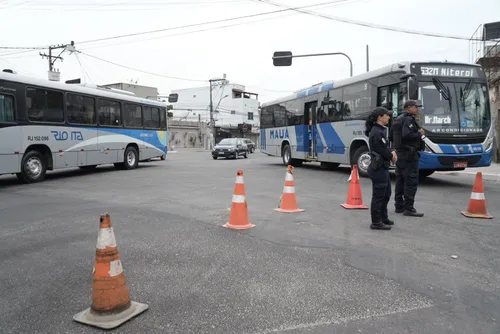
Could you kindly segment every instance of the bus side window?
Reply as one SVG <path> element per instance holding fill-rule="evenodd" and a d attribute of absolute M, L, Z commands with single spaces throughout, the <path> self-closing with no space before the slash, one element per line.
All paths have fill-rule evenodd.
<path fill-rule="evenodd" d="M 7 123 L 15 122 L 15 115 L 14 100 L 13 96 L 0 94 L 0 123 Z"/>

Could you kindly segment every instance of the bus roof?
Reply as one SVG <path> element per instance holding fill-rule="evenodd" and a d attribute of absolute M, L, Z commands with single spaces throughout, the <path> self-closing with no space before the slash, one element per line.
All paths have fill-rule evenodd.
<path fill-rule="evenodd" d="M 382 75 L 401 72 L 410 73 L 410 65 L 416 63 L 420 64 L 431 63 L 444 63 L 452 65 L 463 65 L 475 67 L 481 67 L 480 65 L 467 63 L 436 61 L 403 61 L 392 64 L 347 78 L 336 81 L 337 80 L 331 80 L 319 83 L 296 91 L 292 94 L 284 97 L 262 103 L 261 107 L 264 107 L 304 97 L 324 91 L 326 91 L 344 86 L 377 77 Z"/>
<path fill-rule="evenodd" d="M 109 88 L 102 86 L 83 84 L 69 84 L 20 75 L 19 74 L 2 71 L 0 74 L 0 82 L 3 80 L 31 85 L 40 87 L 44 87 L 59 90 L 90 95 L 106 98 L 111 98 L 126 101 L 137 103 L 147 104 L 159 107 L 166 107 L 165 103 L 138 97 L 134 94 L 130 92 L 118 92 L 119 90 Z"/>

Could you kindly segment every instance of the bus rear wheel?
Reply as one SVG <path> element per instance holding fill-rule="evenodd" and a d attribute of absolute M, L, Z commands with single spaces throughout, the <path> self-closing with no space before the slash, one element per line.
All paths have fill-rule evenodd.
<path fill-rule="evenodd" d="M 139 162 L 137 149 L 136 148 L 132 146 L 128 146 L 125 151 L 124 154 L 124 162 L 120 163 L 115 163 L 115 167 L 119 169 L 123 169 L 128 170 L 134 169 L 138 167 L 138 162 Z"/>
<path fill-rule="evenodd" d="M 21 172 L 16 174 L 17 178 L 24 183 L 32 183 L 39 182 L 43 180 L 46 174 L 47 169 L 47 165 L 46 160 L 41 152 L 33 150 L 26 153 L 23 157 L 21 164 Z"/>
<path fill-rule="evenodd" d="M 289 144 L 286 144 L 283 146 L 282 153 L 283 164 L 286 166 L 290 165 L 294 167 L 298 167 L 301 166 L 303 161 L 298 159 L 293 159 L 291 155 L 291 149 Z"/>

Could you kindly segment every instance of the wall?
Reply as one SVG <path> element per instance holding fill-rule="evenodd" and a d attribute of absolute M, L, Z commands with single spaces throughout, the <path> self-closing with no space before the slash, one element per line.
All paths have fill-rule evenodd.
<path fill-rule="evenodd" d="M 209 147 L 209 135 L 207 126 L 202 123 L 189 121 L 184 121 L 172 120 L 170 119 L 168 123 L 168 150 L 174 150 L 177 148 L 205 148 Z"/>

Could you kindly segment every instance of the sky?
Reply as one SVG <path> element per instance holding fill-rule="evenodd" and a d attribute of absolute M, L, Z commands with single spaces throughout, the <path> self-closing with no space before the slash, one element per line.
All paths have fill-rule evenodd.
<path fill-rule="evenodd" d="M 49 50 L 8 49 L 12 47 L 33 48 L 74 42 L 79 53 L 63 52 L 63 62 L 57 60 L 54 66 L 61 72 L 61 81 L 78 78 L 90 83 L 101 84 L 128 82 L 157 87 L 161 95 L 168 95 L 172 90 L 208 85 L 208 80 L 225 74 L 228 81 L 246 86 L 247 91 L 259 94 L 259 101 L 264 102 L 285 96 L 297 90 L 323 81 L 344 79 L 349 76 L 349 62 L 342 56 L 295 58 L 291 67 L 273 67 L 272 56 L 275 51 L 291 51 L 295 54 L 344 52 L 352 58 L 354 75 L 366 72 L 366 45 L 369 45 L 369 67 L 373 69 L 404 60 L 443 60 L 463 62 L 473 62 L 470 38 L 481 24 L 500 21 L 500 0 L 483 0 L 476 2 L 469 0 L 272 0 L 272 2 L 291 7 L 309 6 L 305 9 L 336 20 L 292 11 L 288 11 L 210 24 L 202 23 L 280 10 L 285 9 L 259 0 L 4 0 L 0 0 L 0 68 L 13 68 L 21 74 L 47 79 L 48 61 L 39 55 Z M 353 21 L 430 33 L 462 37 L 466 40 L 423 36 L 379 29 L 341 22 L 336 19 L 347 19 Z M 160 32 L 96 41 L 105 38 L 140 33 L 162 29 Z"/>

